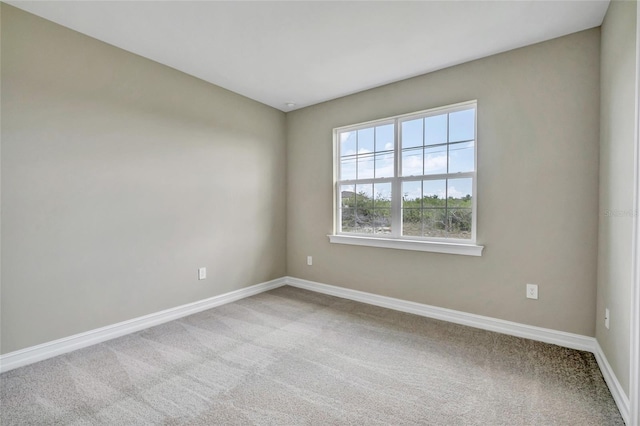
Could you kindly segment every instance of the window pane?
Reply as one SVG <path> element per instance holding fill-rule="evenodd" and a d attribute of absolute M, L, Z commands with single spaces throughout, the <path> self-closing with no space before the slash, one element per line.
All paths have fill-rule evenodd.
<path fill-rule="evenodd" d="M 369 203 L 372 207 L 373 197 L 373 184 L 356 184 L 356 201 L 358 204 Z"/>
<path fill-rule="evenodd" d="M 427 180 L 423 181 L 423 205 L 425 208 L 430 207 L 430 208 L 439 207 L 443 208 L 446 207 L 446 180 Z"/>
<path fill-rule="evenodd" d="M 463 141 L 475 139 L 475 109 L 470 109 L 449 114 L 449 142 Z"/>
<path fill-rule="evenodd" d="M 341 208 L 355 207 L 355 196 L 356 194 L 355 189 L 355 185 L 340 185 L 341 197 Z"/>
<path fill-rule="evenodd" d="M 356 201 L 355 222 L 356 232 L 360 232 L 371 233 L 372 231 L 371 225 L 373 213 L 373 184 L 368 184 L 360 185 L 356 185 Z"/>
<path fill-rule="evenodd" d="M 424 174 L 442 174 L 447 172 L 447 145 L 439 145 L 441 146 L 425 147 L 424 150 Z"/>
<path fill-rule="evenodd" d="M 421 209 L 422 205 L 422 181 L 410 181 L 402 183 L 402 206 L 403 218 L 402 235 L 409 236 L 422 236 L 422 213 Z"/>
<path fill-rule="evenodd" d="M 448 233 L 447 237 L 452 238 L 471 239 L 472 213 L 472 209 L 447 209 L 447 223 Z"/>
<path fill-rule="evenodd" d="M 441 238 L 446 237 L 446 211 L 443 207 L 442 209 L 424 209 L 423 214 L 423 221 L 424 237 L 434 237 Z"/>
<path fill-rule="evenodd" d="M 434 116 L 425 118 L 425 145 L 440 144 L 447 143 L 447 113 L 442 115 Z"/>
<path fill-rule="evenodd" d="M 357 144 L 358 154 L 374 152 L 374 128 L 368 128 L 366 129 L 362 129 L 357 131 L 358 136 L 357 140 Z"/>
<path fill-rule="evenodd" d="M 402 182 L 402 194 L 403 208 L 421 208 L 422 188 L 422 181 L 411 181 L 409 182 Z"/>
<path fill-rule="evenodd" d="M 474 142 L 461 142 L 463 143 L 449 144 L 449 173 L 469 172 L 474 170 Z"/>
<path fill-rule="evenodd" d="M 449 179 L 447 183 L 448 208 L 457 207 L 472 208 L 472 178 L 461 178 L 459 179 Z"/>
<path fill-rule="evenodd" d="M 355 208 L 350 207 L 348 208 L 343 208 L 341 211 L 341 232 L 355 232 Z"/>
<path fill-rule="evenodd" d="M 374 184 L 374 200 L 376 209 L 381 208 L 391 208 L 391 183 L 389 182 L 387 183 L 378 183 Z"/>
<path fill-rule="evenodd" d="M 339 134 L 340 142 L 340 156 L 351 155 L 356 154 L 356 132 L 345 132 Z"/>
<path fill-rule="evenodd" d="M 374 211 L 373 222 L 373 228 L 375 233 L 382 234 L 387 234 L 391 233 L 391 208 L 378 208 L 376 207 Z"/>
<path fill-rule="evenodd" d="M 370 154 L 358 155 L 357 166 L 357 178 L 361 179 L 374 178 L 374 153 L 368 153 Z"/>
<path fill-rule="evenodd" d="M 394 156 L 393 152 L 388 152 L 384 153 L 375 155 L 375 177 L 377 178 L 394 177 Z"/>
<path fill-rule="evenodd" d="M 345 157 L 341 158 L 340 175 L 340 180 L 352 180 L 356 179 L 356 156 L 351 156 L 349 157 Z"/>
<path fill-rule="evenodd" d="M 356 225 L 355 232 L 362 233 L 372 233 L 372 215 L 373 211 L 364 207 L 357 207 L 356 212 L 355 223 Z"/>
<path fill-rule="evenodd" d="M 341 232 L 352 232 L 355 227 L 355 214 L 354 216 L 355 208 L 355 185 L 340 185 L 341 197 Z"/>
<path fill-rule="evenodd" d="M 403 220 L 402 235 L 407 236 L 422 236 L 422 209 L 407 208 L 403 208 Z"/>
<path fill-rule="evenodd" d="M 406 121 L 402 122 L 402 132 L 401 136 L 402 140 L 402 148 L 418 147 L 423 145 L 423 119 L 415 119 L 417 120 Z"/>
<path fill-rule="evenodd" d="M 394 147 L 394 124 L 388 124 L 390 125 L 379 126 L 375 128 L 375 149 L 377 152 L 384 151 L 393 151 Z"/>
<path fill-rule="evenodd" d="M 402 155 L 402 176 L 419 176 L 423 174 L 423 152 L 422 148 L 411 148 L 413 149 L 403 150 Z"/>
<path fill-rule="evenodd" d="M 375 233 L 380 233 L 387 234 L 391 232 L 391 197 L 392 185 L 389 181 L 388 183 L 380 183 L 374 184 L 374 212 L 373 225 Z"/>

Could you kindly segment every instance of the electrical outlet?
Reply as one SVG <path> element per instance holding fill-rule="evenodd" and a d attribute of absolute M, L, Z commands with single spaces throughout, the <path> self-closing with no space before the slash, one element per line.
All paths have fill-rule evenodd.
<path fill-rule="evenodd" d="M 206 279 L 206 267 L 202 267 L 198 269 L 198 279 L 201 280 Z"/>
<path fill-rule="evenodd" d="M 307 256 L 307 265 L 310 266 L 314 263 L 313 262 L 312 256 Z"/>
<path fill-rule="evenodd" d="M 536 284 L 526 284 L 526 297 L 532 299 L 538 299 L 538 285 Z"/>
<path fill-rule="evenodd" d="M 610 327 L 610 312 L 608 308 L 606 308 L 605 311 L 605 319 L 604 317 L 605 326 L 608 330 Z"/>

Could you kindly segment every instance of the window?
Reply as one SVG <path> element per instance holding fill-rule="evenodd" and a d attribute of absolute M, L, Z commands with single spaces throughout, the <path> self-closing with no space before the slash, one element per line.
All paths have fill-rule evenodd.
<path fill-rule="evenodd" d="M 480 255 L 483 247 L 475 245 L 476 223 L 476 101 L 459 104 L 367 123 L 334 129 L 335 148 L 336 202 L 334 234 L 330 236 L 331 242 L 463 254 Z"/>

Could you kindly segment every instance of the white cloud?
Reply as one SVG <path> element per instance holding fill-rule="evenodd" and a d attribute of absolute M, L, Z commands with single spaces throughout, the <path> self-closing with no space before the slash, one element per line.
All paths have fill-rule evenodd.
<path fill-rule="evenodd" d="M 343 143 L 350 138 L 353 134 L 353 132 L 346 132 L 340 134 L 340 142 Z"/>
<path fill-rule="evenodd" d="M 423 171 L 422 169 L 423 165 L 422 160 L 422 156 L 416 156 L 410 156 L 402 158 L 402 171 L 403 175 L 407 176 L 412 175 L 421 175 Z"/>
<path fill-rule="evenodd" d="M 445 173 L 447 165 L 447 155 L 427 155 L 424 161 L 425 173 Z M 423 167 L 422 155 L 413 155 L 403 158 L 403 175 L 419 175 L 423 173 L 422 167 Z"/>
<path fill-rule="evenodd" d="M 447 162 L 447 156 L 445 155 L 433 156 L 435 155 L 427 155 L 425 162 L 425 170 L 430 172 L 442 170 L 444 172 L 446 172 Z"/>
<path fill-rule="evenodd" d="M 377 177 L 392 177 L 394 173 L 394 163 L 392 158 L 384 158 L 382 159 L 377 159 L 376 166 L 376 173 Z"/>
<path fill-rule="evenodd" d="M 461 191 L 457 190 L 454 186 L 449 186 L 448 192 L 448 196 L 450 197 L 459 198 L 463 197 L 467 195 L 470 195 L 469 191 Z"/>

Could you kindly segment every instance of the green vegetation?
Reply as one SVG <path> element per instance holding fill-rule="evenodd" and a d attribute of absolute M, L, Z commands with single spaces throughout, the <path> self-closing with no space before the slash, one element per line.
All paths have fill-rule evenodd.
<path fill-rule="evenodd" d="M 415 236 L 471 239 L 472 211 L 472 199 L 469 194 L 459 198 L 451 197 L 441 198 L 436 195 L 431 195 L 420 198 L 410 199 L 406 193 L 403 199 L 403 235 Z M 391 232 L 391 200 L 379 194 L 372 197 L 363 192 L 356 193 L 349 191 L 342 191 L 342 231 L 348 232 L 387 234 Z"/>
<path fill-rule="evenodd" d="M 375 197 L 368 196 L 365 192 L 356 193 L 349 191 L 342 191 L 342 231 L 347 232 L 376 233 L 391 233 L 391 200 L 377 193 Z"/>

